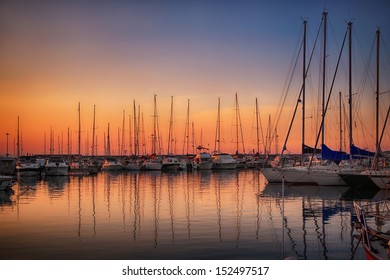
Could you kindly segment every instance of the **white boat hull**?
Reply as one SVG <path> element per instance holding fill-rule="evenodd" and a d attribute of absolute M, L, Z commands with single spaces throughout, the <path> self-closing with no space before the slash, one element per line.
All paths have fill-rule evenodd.
<path fill-rule="evenodd" d="M 65 176 L 69 174 L 69 170 L 68 166 L 45 166 L 44 171 L 45 176 Z"/>
<path fill-rule="evenodd" d="M 38 166 L 36 167 L 16 167 L 17 175 L 21 177 L 34 177 L 40 175 L 41 169 L 42 168 Z"/>
<path fill-rule="evenodd" d="M 142 168 L 143 170 L 158 171 L 162 170 L 162 163 L 158 162 L 145 162 L 142 164 Z"/>
<path fill-rule="evenodd" d="M 224 163 L 214 162 L 213 167 L 213 169 L 218 170 L 232 170 L 237 168 L 237 163 L 235 162 L 228 163 Z"/>
<path fill-rule="evenodd" d="M 129 163 L 123 166 L 125 170 L 133 171 L 137 171 L 140 170 L 140 164 L 138 163 Z"/>
<path fill-rule="evenodd" d="M 347 185 L 341 178 L 338 171 L 322 170 L 323 171 L 317 170 L 313 170 L 309 172 L 311 177 L 319 186 L 345 186 Z"/>
<path fill-rule="evenodd" d="M 209 161 L 203 161 L 205 162 L 201 162 L 197 163 L 196 169 L 197 168 L 199 170 L 211 170 L 213 167 L 213 162 Z"/>
<path fill-rule="evenodd" d="M 299 168 L 294 167 L 292 168 L 287 168 L 282 171 L 281 172 L 285 179 L 289 184 L 310 184 L 315 185 L 317 184 L 313 179 L 310 174 L 310 172 L 307 168 L 303 167 Z"/>
<path fill-rule="evenodd" d="M 266 179 L 268 183 L 282 183 L 283 176 L 281 172 L 280 172 L 278 168 L 263 168 L 262 167 L 261 172 Z"/>

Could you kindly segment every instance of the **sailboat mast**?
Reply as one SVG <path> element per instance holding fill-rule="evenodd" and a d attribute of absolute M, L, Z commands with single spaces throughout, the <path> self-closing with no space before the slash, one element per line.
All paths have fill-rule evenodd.
<path fill-rule="evenodd" d="M 306 83 L 305 85 L 306 77 L 306 43 L 307 39 L 306 38 L 307 24 L 307 20 L 304 20 L 303 25 L 304 23 L 304 28 L 303 47 L 303 73 L 302 96 L 302 155 L 304 154 L 305 138 L 305 108 L 305 93 Z"/>
<path fill-rule="evenodd" d="M 120 155 L 122 156 L 125 149 L 125 110 L 123 110 L 123 114 L 122 129 L 121 142 L 121 146 Z"/>
<path fill-rule="evenodd" d="M 18 115 L 17 122 L 17 158 L 21 157 L 20 156 L 20 120 Z"/>
<path fill-rule="evenodd" d="M 220 98 L 218 98 L 218 104 L 217 119 L 216 132 L 215 141 L 214 150 L 216 153 L 220 153 L 221 152 L 220 149 Z"/>
<path fill-rule="evenodd" d="M 192 146 L 192 154 L 195 154 L 195 129 L 194 122 L 192 122 L 192 144 L 191 142 Z"/>
<path fill-rule="evenodd" d="M 93 121 L 93 125 L 92 140 L 92 144 L 91 151 L 92 151 L 91 155 L 94 156 L 95 154 L 95 115 L 96 105 L 94 105 L 94 110 Z"/>
<path fill-rule="evenodd" d="M 108 157 L 109 156 L 111 155 L 110 138 L 110 124 L 108 123 L 107 139 L 107 144 L 106 144 L 107 149 L 106 153 Z"/>
<path fill-rule="evenodd" d="M 238 100 L 237 93 L 236 94 L 236 102 L 237 106 L 238 122 L 240 130 L 241 139 L 242 145 L 242 147 L 243 151 L 242 149 L 243 154 L 245 154 L 245 150 L 244 139 L 242 125 L 240 112 Z"/>
<path fill-rule="evenodd" d="M 78 122 L 79 120 L 78 129 L 78 153 L 79 159 L 80 161 L 81 149 L 81 116 L 80 101 L 78 104 Z"/>
<path fill-rule="evenodd" d="M 256 97 L 255 102 L 255 108 L 256 124 L 256 148 L 257 148 L 256 152 L 259 153 L 260 149 L 260 145 L 259 130 L 259 118 L 258 105 L 258 101 Z"/>
<path fill-rule="evenodd" d="M 137 117 L 136 104 L 134 99 L 133 101 L 133 105 L 134 123 L 133 127 L 134 131 L 134 153 L 136 156 L 139 155 L 139 150 L 138 135 L 138 131 L 139 125 L 137 125 Z"/>
<path fill-rule="evenodd" d="M 377 52 L 376 59 L 376 109 L 376 154 L 379 152 L 379 144 L 380 146 L 379 139 L 379 90 L 380 85 L 379 81 L 380 73 L 380 66 L 379 68 L 380 59 L 379 61 L 380 56 L 380 52 L 379 54 L 380 48 L 380 29 L 378 28 L 376 32 L 376 39 L 377 47 L 376 54 Z M 376 170 L 378 167 L 378 158 L 376 155 L 374 165 L 375 163 L 375 165 Z"/>
<path fill-rule="evenodd" d="M 128 125 L 129 123 L 129 155 L 132 155 L 133 153 L 132 138 L 132 133 L 131 120 L 131 116 L 129 113 Z"/>
<path fill-rule="evenodd" d="M 152 154 L 157 154 L 157 139 L 158 135 L 157 134 L 157 116 L 156 99 L 156 95 L 154 95 L 154 108 L 153 123 L 153 127 L 152 144 Z"/>
<path fill-rule="evenodd" d="M 322 72 L 323 70 L 322 85 L 322 120 L 323 124 L 322 127 L 321 140 L 321 144 L 323 145 L 325 141 L 325 123 L 324 119 L 325 111 L 325 95 L 326 87 L 325 89 L 326 81 L 326 49 L 327 29 L 327 13 L 325 10 L 323 13 L 324 26 L 323 33 L 323 67 Z"/>
<path fill-rule="evenodd" d="M 348 22 L 349 40 L 349 114 L 350 122 L 349 131 L 350 139 L 349 137 L 350 156 L 350 160 L 352 160 L 352 155 L 351 148 L 353 143 L 352 124 L 353 120 L 352 111 L 352 65 L 352 22 Z"/>
<path fill-rule="evenodd" d="M 342 123 L 342 95 L 340 91 L 339 94 L 339 119 L 340 123 L 339 130 L 339 142 L 340 140 L 339 148 L 340 153 L 342 150 L 342 140 L 343 136 Z"/>
<path fill-rule="evenodd" d="M 171 104 L 170 119 L 169 123 L 168 140 L 168 144 L 167 151 L 168 155 L 171 154 L 171 147 L 172 135 L 172 131 L 173 115 L 173 96 L 171 96 Z"/>
<path fill-rule="evenodd" d="M 183 150 L 183 154 L 186 154 L 188 155 L 189 153 L 189 113 L 190 101 L 188 98 L 187 107 L 187 112 L 186 116 L 185 131 L 184 139 Z M 185 152 L 185 147 L 187 147 L 186 152 L 186 153 Z"/>
<path fill-rule="evenodd" d="M 380 72 L 379 61 L 380 56 L 379 52 L 380 48 L 380 32 L 379 27 L 376 32 L 376 38 L 377 48 L 376 53 L 377 51 L 376 60 L 376 150 L 378 150 L 379 142 L 379 96 L 379 76 Z"/>
<path fill-rule="evenodd" d="M 239 126 L 238 117 L 239 119 L 238 110 L 238 101 L 237 92 L 235 95 L 235 109 L 236 125 L 236 153 L 238 153 L 239 147 Z"/>

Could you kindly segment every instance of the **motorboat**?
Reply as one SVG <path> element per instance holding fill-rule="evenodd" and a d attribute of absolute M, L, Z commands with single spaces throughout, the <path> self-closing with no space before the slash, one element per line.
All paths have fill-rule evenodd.
<path fill-rule="evenodd" d="M 123 166 L 120 161 L 116 158 L 112 157 L 107 157 L 109 158 L 106 158 L 102 166 L 102 170 L 105 171 L 118 171 L 123 170 Z"/>
<path fill-rule="evenodd" d="M 43 171 L 45 176 L 65 176 L 69 174 L 69 166 L 61 156 L 51 156 L 46 160 Z"/>
<path fill-rule="evenodd" d="M 141 164 L 141 168 L 142 170 L 157 171 L 161 171 L 162 169 L 162 158 L 159 156 L 153 156 L 149 158 L 144 160 Z"/>
<path fill-rule="evenodd" d="M 199 170 L 211 170 L 213 167 L 213 163 L 212 158 L 210 153 L 204 152 L 199 152 L 195 157 L 195 168 Z"/>
<path fill-rule="evenodd" d="M 162 159 L 162 170 L 164 171 L 173 170 L 173 171 L 181 169 L 180 168 L 181 164 L 178 158 L 173 156 L 164 156 Z"/>
<path fill-rule="evenodd" d="M 16 171 L 18 176 L 29 177 L 34 177 L 39 176 L 42 170 L 42 166 L 40 164 L 37 160 L 36 156 L 22 156 L 20 157 L 19 157 L 16 163 Z"/>
<path fill-rule="evenodd" d="M 212 157 L 213 165 L 213 169 L 217 170 L 230 169 L 236 169 L 238 164 L 236 160 L 230 155 L 225 153 L 220 153 L 216 154 L 213 154 Z"/>

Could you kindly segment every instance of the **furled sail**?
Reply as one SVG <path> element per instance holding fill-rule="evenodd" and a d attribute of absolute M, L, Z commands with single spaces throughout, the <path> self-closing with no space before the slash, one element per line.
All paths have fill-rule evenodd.
<path fill-rule="evenodd" d="M 302 149 L 302 153 L 305 154 L 319 154 L 321 153 L 321 149 L 316 149 L 312 147 L 308 146 L 304 144 L 303 143 Z"/>
<path fill-rule="evenodd" d="M 332 150 L 324 144 L 322 144 L 322 150 L 321 155 L 323 160 L 331 160 L 337 162 L 339 162 L 343 160 L 348 160 L 350 155 L 342 151 L 334 151 Z"/>
<path fill-rule="evenodd" d="M 351 151 L 350 149 L 353 158 L 355 159 L 359 158 L 374 157 L 376 153 L 372 152 L 356 147 L 355 145 L 351 145 Z"/>

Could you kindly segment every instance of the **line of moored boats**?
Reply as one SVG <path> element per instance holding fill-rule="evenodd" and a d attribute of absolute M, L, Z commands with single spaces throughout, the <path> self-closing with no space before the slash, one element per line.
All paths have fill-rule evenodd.
<path fill-rule="evenodd" d="M 259 166 L 264 160 L 258 155 L 232 155 L 225 153 L 221 153 L 211 154 L 207 152 L 201 152 L 195 155 L 184 156 L 164 155 L 140 156 L 93 156 L 95 157 L 73 155 L 73 156 L 54 155 L 46 156 L 20 156 L 19 158 L 5 157 L 0 158 L 0 180 L 1 186 L 0 190 L 8 190 L 13 186 L 14 175 L 23 177 L 40 176 L 60 176 L 90 174 L 95 174 L 101 171 L 146 171 L 150 170 L 155 171 L 204 170 L 230 170 L 240 168 L 254 168 Z"/>
<path fill-rule="evenodd" d="M 390 190 L 390 171 L 388 159 L 383 159 L 380 166 L 376 168 L 372 168 L 372 159 L 356 160 L 352 161 L 346 160 L 339 162 L 319 160 L 314 158 L 303 163 L 296 164 L 296 159 L 286 158 L 278 158 L 269 162 L 270 166 L 261 170 L 268 183 L 282 183 L 302 185 L 339 186 L 365 187 L 370 188 L 376 188 Z"/>

